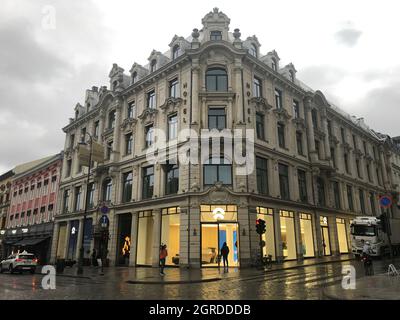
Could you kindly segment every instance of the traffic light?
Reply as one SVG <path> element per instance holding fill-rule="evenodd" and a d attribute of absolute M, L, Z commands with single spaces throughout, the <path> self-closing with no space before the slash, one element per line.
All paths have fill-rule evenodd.
<path fill-rule="evenodd" d="M 387 225 L 386 216 L 385 214 L 381 214 L 379 217 L 381 224 L 381 230 L 385 233 L 387 233 Z"/>
<path fill-rule="evenodd" d="M 265 220 L 261 219 L 257 219 L 256 222 L 256 232 L 261 235 L 265 233 L 266 231 L 266 227 Z"/>

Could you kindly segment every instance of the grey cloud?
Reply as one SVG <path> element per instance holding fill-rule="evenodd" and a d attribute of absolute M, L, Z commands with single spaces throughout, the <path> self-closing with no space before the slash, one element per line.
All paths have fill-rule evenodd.
<path fill-rule="evenodd" d="M 345 28 L 335 33 L 334 37 L 338 43 L 349 47 L 352 47 L 356 45 L 362 33 L 361 31 L 353 28 Z"/>
<path fill-rule="evenodd" d="M 348 72 L 342 69 L 333 67 L 328 65 L 321 65 L 317 66 L 311 66 L 304 68 L 300 69 L 298 73 L 298 77 L 307 84 L 313 88 L 324 87 L 328 87 L 332 85 L 336 84 L 344 78 L 348 73 Z"/>
<path fill-rule="evenodd" d="M 107 55 L 112 44 L 108 31 L 100 22 L 104 20 L 92 1 L 82 2 L 40 1 L 20 1 L 14 16 L 5 18 L 0 11 L 0 42 L 2 46 L 0 53 L 0 124 L 0 137 L 4 142 L 0 159 L 0 174 L 18 164 L 56 153 L 63 149 L 65 136 L 61 129 L 68 123 L 68 118 L 72 116 L 74 106 L 78 101 L 82 102 L 86 89 L 94 85 L 98 86 L 107 84 L 107 77 L 110 66 Z M 52 31 L 43 30 L 40 23 L 42 6 L 53 3 L 56 8 L 57 18 L 57 29 Z M 8 3 L 14 6 L 14 0 Z"/>

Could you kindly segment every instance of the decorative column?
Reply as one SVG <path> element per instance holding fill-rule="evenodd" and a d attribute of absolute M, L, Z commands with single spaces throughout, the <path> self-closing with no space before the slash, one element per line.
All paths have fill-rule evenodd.
<path fill-rule="evenodd" d="M 153 209 L 154 218 L 153 235 L 153 249 L 152 266 L 154 267 L 158 267 L 159 265 L 159 251 L 161 240 L 161 210 L 159 209 Z"/>
<path fill-rule="evenodd" d="M 323 255 L 323 249 L 321 231 L 320 219 L 320 215 L 317 211 L 314 216 L 314 224 L 313 222 L 314 228 L 314 249 L 316 257 L 322 257 Z"/>
<path fill-rule="evenodd" d="M 316 162 L 317 160 L 317 156 L 315 146 L 315 137 L 311 111 L 312 96 L 311 95 L 307 95 L 304 100 L 305 113 L 306 117 L 307 131 L 308 144 L 308 148 L 312 162 Z"/>
<path fill-rule="evenodd" d="M 136 265 L 137 247 L 137 242 L 138 222 L 138 212 L 132 212 L 131 231 L 131 242 L 130 251 L 129 262 L 129 266 L 134 266 Z"/>
<path fill-rule="evenodd" d="M 197 125 L 198 127 L 200 123 L 199 114 L 200 114 L 199 109 L 199 78 L 200 68 L 198 65 L 198 59 L 194 59 L 192 63 L 192 104 L 191 108 L 192 116 L 192 125 Z"/>
<path fill-rule="evenodd" d="M 283 262 L 283 250 L 281 232 L 280 216 L 280 212 L 279 209 L 275 208 L 274 207 L 273 212 L 274 229 L 275 239 L 276 261 L 279 262 Z"/>
<path fill-rule="evenodd" d="M 301 235 L 301 229 L 300 216 L 300 212 L 294 212 L 294 221 L 295 233 L 296 245 L 297 259 L 298 261 L 302 261 L 304 259 L 303 252 L 303 245 Z"/>
<path fill-rule="evenodd" d="M 331 252 L 333 256 L 337 256 L 340 255 L 339 243 L 338 236 L 336 220 L 336 216 L 328 216 L 328 223 L 330 236 Z"/>
<path fill-rule="evenodd" d="M 179 233 L 180 231 L 179 262 L 179 266 L 182 268 L 186 268 L 188 267 L 189 245 L 189 211 L 189 207 L 186 206 L 182 207 L 181 205 L 180 210 L 180 228 Z"/>
<path fill-rule="evenodd" d="M 111 158 L 114 162 L 119 160 L 120 150 L 120 129 L 122 114 L 121 115 L 122 111 L 123 102 L 122 98 L 117 98 L 116 112 L 115 125 L 113 135 L 113 147 L 112 154 Z"/>
<path fill-rule="evenodd" d="M 256 231 L 256 227 L 257 211 L 255 206 L 240 205 L 238 208 L 238 221 L 240 228 L 239 233 L 240 243 L 239 250 L 240 266 L 245 267 L 250 266 L 251 262 L 252 255 L 256 252 L 260 252 L 260 248 L 259 243 L 260 238 Z"/>
<path fill-rule="evenodd" d="M 75 258 L 78 262 L 79 256 L 79 252 L 81 247 L 83 235 L 84 226 L 83 222 L 83 218 L 79 218 L 79 222 L 78 233 L 76 249 L 77 248 L 75 255 Z"/>
<path fill-rule="evenodd" d="M 52 238 L 51 251 L 50 263 L 55 263 L 57 258 L 57 251 L 59 232 L 59 227 L 60 223 L 55 221 L 54 226 L 53 234 Z"/>
<path fill-rule="evenodd" d="M 242 66 L 241 59 L 235 59 L 234 73 L 235 85 L 235 90 L 237 94 L 235 103 L 236 111 L 234 115 L 236 119 L 235 119 L 236 124 L 243 124 L 245 123 L 243 111 L 244 106 L 243 105 L 243 98 L 240 93 L 243 92 L 242 87 Z"/>
<path fill-rule="evenodd" d="M 69 244 L 69 237 L 71 230 L 70 232 L 71 224 L 71 220 L 67 221 L 66 231 L 65 235 L 65 239 L 64 243 L 65 245 L 63 249 L 63 252 L 60 258 L 62 259 L 66 259 L 67 257 L 68 248 Z"/>

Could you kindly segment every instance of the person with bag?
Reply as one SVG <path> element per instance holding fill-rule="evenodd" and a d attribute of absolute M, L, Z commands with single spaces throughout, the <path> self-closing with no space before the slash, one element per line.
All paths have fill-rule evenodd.
<path fill-rule="evenodd" d="M 166 260 L 167 255 L 168 257 L 167 245 L 165 244 L 161 244 L 160 248 L 160 252 L 159 256 L 160 260 L 160 275 L 163 276 L 165 275 L 164 271 Z"/>

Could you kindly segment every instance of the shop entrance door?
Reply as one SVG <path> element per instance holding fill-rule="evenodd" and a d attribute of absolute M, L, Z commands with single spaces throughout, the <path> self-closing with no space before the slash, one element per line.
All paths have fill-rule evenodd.
<path fill-rule="evenodd" d="M 330 256 L 331 254 L 330 242 L 329 233 L 329 228 L 326 226 L 321 226 L 322 242 L 324 252 L 324 256 Z"/>
<path fill-rule="evenodd" d="M 220 251 L 225 241 L 229 248 L 228 263 L 229 267 L 235 267 L 239 266 L 239 240 L 238 223 L 202 223 L 201 238 L 202 238 L 201 245 L 201 263 L 203 267 L 218 267 L 223 264 L 222 258 L 220 255 Z"/>

